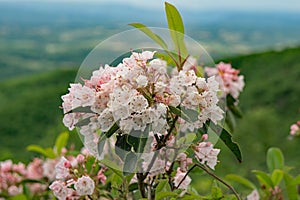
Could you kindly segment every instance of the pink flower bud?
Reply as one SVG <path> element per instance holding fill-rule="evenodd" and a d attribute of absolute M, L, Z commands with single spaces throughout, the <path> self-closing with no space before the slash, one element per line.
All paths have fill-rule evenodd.
<path fill-rule="evenodd" d="M 70 162 L 69 161 L 65 161 L 64 163 L 64 167 L 69 168 L 73 167 L 72 166 Z"/>
<path fill-rule="evenodd" d="M 85 157 L 81 154 L 78 154 L 76 158 L 77 162 L 79 163 L 83 163 L 85 161 Z"/>
<path fill-rule="evenodd" d="M 201 141 L 204 141 L 208 139 L 208 134 L 204 134 L 203 136 L 202 134 Z"/>

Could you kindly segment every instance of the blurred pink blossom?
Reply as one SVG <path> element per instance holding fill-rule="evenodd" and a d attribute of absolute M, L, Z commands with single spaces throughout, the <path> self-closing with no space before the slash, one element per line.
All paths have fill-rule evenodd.
<path fill-rule="evenodd" d="M 27 178 L 32 179 L 41 179 L 43 176 L 43 162 L 42 160 L 38 158 L 34 158 L 32 162 L 27 166 Z"/>

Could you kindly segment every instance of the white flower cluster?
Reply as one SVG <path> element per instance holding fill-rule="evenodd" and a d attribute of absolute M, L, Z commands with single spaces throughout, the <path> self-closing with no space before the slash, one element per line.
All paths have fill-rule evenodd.
<path fill-rule="evenodd" d="M 192 110 L 198 113 L 195 119 L 189 121 L 179 117 L 180 131 L 193 130 L 202 127 L 205 122 L 209 119 L 215 123 L 223 118 L 223 112 L 218 105 L 218 100 L 217 93 L 219 89 L 218 83 L 214 77 L 207 78 L 207 82 L 204 78 L 197 77 L 194 70 L 188 66 L 183 66 L 183 70 L 173 72 L 172 76 L 168 75 L 167 70 L 167 63 L 163 60 L 153 58 L 155 52 L 145 51 L 141 53 L 132 52 L 130 58 L 126 58 L 116 67 L 111 67 L 107 65 L 93 72 L 92 76 L 89 80 L 85 80 L 84 85 L 78 84 L 71 84 L 67 95 L 62 96 L 63 102 L 62 106 L 65 114 L 63 121 L 66 126 L 71 130 L 82 120 L 87 120 L 88 123 L 80 126 L 80 133 L 85 136 L 84 144 L 92 154 L 98 155 L 97 144 L 99 137 L 96 130 L 108 131 L 116 122 L 122 133 L 129 133 L 133 130 L 140 131 L 144 131 L 147 126 L 151 124 L 151 131 L 163 134 L 167 131 L 169 127 L 167 119 L 171 114 L 169 107 L 179 107 L 189 111 Z M 76 112 L 77 107 L 82 109 Z M 85 107 L 88 111 L 82 111 Z"/>

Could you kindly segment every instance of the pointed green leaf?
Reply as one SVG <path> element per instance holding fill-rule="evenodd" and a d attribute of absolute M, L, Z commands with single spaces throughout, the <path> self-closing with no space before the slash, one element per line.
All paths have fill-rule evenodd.
<path fill-rule="evenodd" d="M 57 155 L 60 155 L 61 153 L 62 148 L 66 146 L 67 145 L 68 137 L 69 139 L 69 134 L 68 132 L 64 132 L 60 134 L 57 138 L 55 143 L 55 147 L 56 149 Z"/>
<path fill-rule="evenodd" d="M 236 126 L 236 121 L 231 111 L 229 109 L 226 113 L 226 116 L 225 121 L 227 125 L 231 132 L 233 132 Z"/>
<path fill-rule="evenodd" d="M 19 194 L 14 196 L 13 196 L 8 199 L 10 200 L 27 200 L 27 197 L 23 194 Z"/>
<path fill-rule="evenodd" d="M 88 173 L 90 173 L 90 172 L 92 169 L 95 162 L 95 157 L 91 156 L 90 155 L 87 159 L 86 164 L 85 162 L 85 167 Z"/>
<path fill-rule="evenodd" d="M 147 142 L 147 138 L 142 136 L 141 137 L 141 138 L 135 136 L 129 135 L 128 134 L 127 140 L 129 144 L 133 147 L 135 152 L 138 153 L 143 153 L 144 149 L 145 146 Z"/>
<path fill-rule="evenodd" d="M 94 113 L 91 109 L 91 107 L 89 106 L 85 107 L 78 107 L 64 114 L 75 113 L 73 112 L 84 113 Z"/>
<path fill-rule="evenodd" d="M 130 184 L 128 188 L 129 191 L 132 192 L 136 190 L 138 190 L 138 183 L 136 182 L 131 184 Z"/>
<path fill-rule="evenodd" d="M 119 127 L 117 123 L 114 123 L 111 127 L 107 132 L 105 132 L 106 137 L 109 138 L 118 130 L 119 130 Z"/>
<path fill-rule="evenodd" d="M 48 158 L 55 158 L 55 155 L 52 148 L 45 148 L 45 149 L 38 145 L 30 145 L 25 148 L 29 151 L 31 151 L 39 153 Z"/>
<path fill-rule="evenodd" d="M 274 188 L 274 185 L 269 175 L 266 173 L 262 171 L 257 170 L 253 170 L 253 172 L 256 176 L 258 180 L 259 180 L 262 185 Z"/>
<path fill-rule="evenodd" d="M 101 158 L 104 147 L 106 142 L 106 139 L 105 134 L 103 138 L 102 136 L 99 140 L 97 145 L 99 157 Z"/>
<path fill-rule="evenodd" d="M 237 101 L 232 95 L 227 95 L 226 100 L 227 106 L 234 116 L 239 117 L 237 118 L 242 118 L 242 113 L 240 109 L 236 104 L 236 100 Z"/>
<path fill-rule="evenodd" d="M 130 152 L 132 147 L 128 142 L 127 137 L 129 136 L 126 134 L 122 134 L 124 135 L 119 135 L 117 136 L 117 140 L 115 144 L 116 148 L 115 149 L 116 154 L 123 160 L 124 160 L 128 152 Z"/>
<path fill-rule="evenodd" d="M 283 178 L 283 171 L 278 169 L 275 169 L 272 174 L 271 177 L 271 179 L 275 186 L 280 184 L 280 183 Z"/>
<path fill-rule="evenodd" d="M 226 179 L 234 181 L 243 185 L 253 190 L 256 189 L 256 186 L 251 182 L 245 178 L 235 174 L 230 174 L 226 176 Z"/>
<path fill-rule="evenodd" d="M 221 199 L 223 196 L 222 190 L 218 187 L 216 186 L 212 186 L 211 193 L 212 199 Z"/>
<path fill-rule="evenodd" d="M 88 117 L 83 119 L 82 119 L 75 124 L 74 126 L 79 127 L 87 125 L 90 123 L 90 118 L 92 117 Z"/>
<path fill-rule="evenodd" d="M 161 192 L 157 194 L 155 199 L 158 200 L 160 200 L 171 197 L 175 197 L 178 195 L 174 192 L 167 191 L 165 192 Z"/>
<path fill-rule="evenodd" d="M 222 132 L 221 133 L 219 137 L 224 143 L 232 152 L 235 156 L 239 162 L 242 162 L 242 155 L 239 147 L 238 144 L 232 141 L 232 135 L 225 129 L 218 125 L 211 123 L 210 124 L 206 123 L 207 128 L 210 128 L 216 133 Z"/>
<path fill-rule="evenodd" d="M 175 46 L 178 55 L 184 58 L 188 55 L 188 52 L 184 42 L 184 25 L 180 14 L 176 8 L 176 7 L 169 3 L 165 2 L 165 10 L 167 18 L 168 25 L 169 31 L 170 29 L 170 34 Z M 182 61 L 184 60 L 183 58 Z"/>
<path fill-rule="evenodd" d="M 155 190 L 156 197 L 159 193 L 164 192 L 170 192 L 171 190 L 171 188 L 169 184 L 167 179 L 164 179 L 160 180 Z"/>
<path fill-rule="evenodd" d="M 270 173 L 271 171 L 271 173 L 276 169 L 283 169 L 284 165 L 284 157 L 280 149 L 278 148 L 270 148 L 267 153 L 267 165 Z"/>
<path fill-rule="evenodd" d="M 133 23 L 129 24 L 129 25 L 134 27 L 138 29 L 143 32 L 148 36 L 154 41 L 161 46 L 164 50 L 168 50 L 167 44 L 164 42 L 162 38 L 153 32 L 146 26 L 144 24 L 138 23 Z"/>
<path fill-rule="evenodd" d="M 298 199 L 298 190 L 297 185 L 291 185 L 291 184 L 293 181 L 293 177 L 287 173 L 284 173 L 284 179 L 285 187 L 287 191 L 288 199 L 296 199 L 294 200 Z"/>
<path fill-rule="evenodd" d="M 191 122 L 194 122 L 198 120 L 198 118 L 199 112 L 195 110 L 191 109 L 188 109 L 182 106 L 179 108 L 181 108 L 181 112 L 182 112 L 187 116 L 188 116 Z"/>
<path fill-rule="evenodd" d="M 169 106 L 169 108 L 170 112 L 171 112 L 176 115 L 189 122 L 191 122 L 191 119 L 188 117 L 190 116 L 188 116 L 178 108 L 177 107 Z"/>
<path fill-rule="evenodd" d="M 126 176 L 131 174 L 136 170 L 137 160 L 138 162 L 137 155 L 135 153 L 131 152 L 129 152 L 128 154 L 127 152 L 124 162 L 123 171 L 123 175 Z"/>
<path fill-rule="evenodd" d="M 300 185 L 300 175 L 298 175 L 292 182 L 292 184 L 296 185 Z"/>
<path fill-rule="evenodd" d="M 118 165 L 111 161 L 106 159 L 101 159 L 103 160 L 98 161 L 103 164 L 107 167 L 114 172 L 114 174 L 118 175 L 120 178 L 123 178 L 123 176 L 121 172 L 123 170 Z"/>

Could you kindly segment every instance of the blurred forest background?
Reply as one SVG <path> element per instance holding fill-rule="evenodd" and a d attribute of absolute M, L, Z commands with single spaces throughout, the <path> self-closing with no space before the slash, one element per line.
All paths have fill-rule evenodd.
<path fill-rule="evenodd" d="M 28 144 L 38 144 L 44 146 L 52 146 L 57 135 L 61 132 L 66 130 L 62 123 L 63 114 L 59 107 L 61 103 L 60 96 L 67 92 L 68 84 L 74 81 L 77 70 L 88 53 L 100 42 L 112 35 L 131 28 L 126 25 L 132 22 L 141 22 L 150 26 L 166 27 L 166 22 L 163 10 L 142 9 L 132 6 L 122 5 L 67 3 L 44 3 L 0 2 L 0 155 L 0 160 L 11 158 L 15 161 L 27 161 L 35 155 L 24 150 Z M 272 146 L 280 147 L 286 156 L 288 165 L 294 165 L 298 173 L 300 168 L 300 140 L 288 140 L 289 126 L 300 118 L 300 13 L 294 12 L 257 12 L 251 11 L 245 12 L 233 11 L 190 11 L 182 10 L 182 14 L 186 27 L 187 34 L 202 44 L 214 59 L 216 63 L 222 60 L 229 62 L 235 67 L 241 69 L 241 74 L 245 75 L 246 87 L 240 98 L 240 105 L 244 114 L 243 119 L 239 120 L 233 138 L 240 144 L 244 157 L 244 163 L 238 164 L 228 150 L 222 150 L 220 158 L 221 162 L 217 167 L 217 173 L 223 174 L 237 172 L 243 175 L 249 174 L 251 169 L 265 169 L 265 154 L 267 149 Z M 70 140 L 79 148 L 81 143 L 75 131 Z"/>

